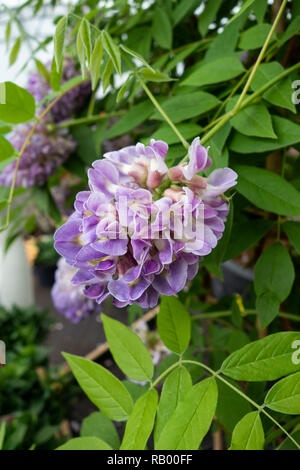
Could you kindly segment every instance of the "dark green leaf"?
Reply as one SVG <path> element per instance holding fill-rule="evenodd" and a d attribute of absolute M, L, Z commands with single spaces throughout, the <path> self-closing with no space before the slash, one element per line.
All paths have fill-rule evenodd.
<path fill-rule="evenodd" d="M 299 222 L 291 221 L 287 221 L 282 224 L 282 227 L 288 237 L 288 238 L 290 242 L 294 247 L 300 255 L 300 224 Z"/>
<path fill-rule="evenodd" d="M 261 23 L 257 25 L 253 26 L 242 33 L 240 37 L 239 45 L 238 45 L 240 49 L 250 50 L 255 49 L 262 47 L 266 39 L 271 28 L 270 24 Z M 273 33 L 271 40 L 272 43 L 276 38 L 276 33 Z"/>
<path fill-rule="evenodd" d="M 261 209 L 281 215 L 294 216 L 300 215 L 300 192 L 295 189 L 292 185 L 277 174 L 264 169 L 243 165 L 234 167 L 238 174 L 238 182 L 236 189 L 253 204 Z"/>
<path fill-rule="evenodd" d="M 162 48 L 170 49 L 172 46 L 172 35 L 173 37 L 172 26 L 169 16 L 163 8 L 157 7 L 154 12 L 154 15 L 152 27 L 152 33 L 155 40 Z"/>
<path fill-rule="evenodd" d="M 174 79 L 171 78 L 166 74 L 153 69 L 151 71 L 149 68 L 145 67 L 146 68 L 143 68 L 139 71 L 144 79 L 145 80 L 156 82 L 166 82 L 174 80 Z"/>
<path fill-rule="evenodd" d="M 15 150 L 11 143 L 2 136 L 0 134 L 0 161 L 4 161 L 9 158 L 14 154 Z"/>
<path fill-rule="evenodd" d="M 229 80 L 236 77 L 241 74 L 244 70 L 242 63 L 236 58 L 231 56 L 229 57 L 221 58 L 203 65 L 201 66 L 185 79 L 181 83 L 181 85 L 186 86 L 195 86 L 199 87 L 205 85 L 217 83 Z"/>
<path fill-rule="evenodd" d="M 90 68 L 92 83 L 92 87 L 93 91 L 96 87 L 100 76 L 100 69 L 103 51 L 101 36 L 100 36 L 96 39 L 95 43 L 91 58 Z"/>
<path fill-rule="evenodd" d="M 153 107 L 152 103 L 148 101 L 143 101 L 145 102 L 140 103 L 133 107 L 118 121 L 108 130 L 106 134 L 106 138 L 109 139 L 126 133 L 133 129 L 139 125 L 147 119 L 153 111 Z"/>
<path fill-rule="evenodd" d="M 209 25 L 214 21 L 219 10 L 223 0 L 216 0 L 208 2 L 207 2 L 203 11 L 199 16 L 198 21 L 198 29 L 203 38 L 205 36 L 209 28 Z"/>

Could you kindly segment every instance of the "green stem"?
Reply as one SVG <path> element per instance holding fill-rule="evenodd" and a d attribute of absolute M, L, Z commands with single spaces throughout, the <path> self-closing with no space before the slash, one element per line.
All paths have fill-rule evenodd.
<path fill-rule="evenodd" d="M 271 415 L 265 410 L 263 406 L 259 405 L 239 389 L 233 385 L 223 377 L 220 375 L 221 371 L 216 372 L 211 369 L 205 365 L 199 362 L 190 360 L 182 360 L 182 364 L 186 363 L 197 365 L 212 373 L 212 375 L 224 383 L 251 404 L 260 412 L 261 412 L 271 420 L 275 425 L 279 427 L 284 434 L 291 440 L 298 449 L 300 449 L 300 445 L 296 441 L 280 423 Z"/>
<path fill-rule="evenodd" d="M 151 384 L 151 388 L 153 388 L 167 375 L 174 369 L 179 366 L 182 362 L 181 360 L 173 364 L 167 369 Z"/>
<path fill-rule="evenodd" d="M 228 310 L 224 310 L 226 311 L 218 311 L 209 313 L 205 313 L 192 316 L 192 320 L 216 319 L 224 317 L 230 317 L 232 314 L 232 312 Z M 285 318 L 296 322 L 300 322 L 300 316 L 295 315 L 291 313 L 281 312 L 279 312 L 278 316 L 282 318 Z M 257 313 L 258 312 L 254 309 L 249 309 L 241 316 L 256 315 Z"/>
<path fill-rule="evenodd" d="M 283 0 L 283 1 L 275 19 L 275 20 L 270 30 L 263 46 L 261 50 L 254 66 L 246 83 L 237 103 L 236 103 L 235 108 L 236 112 L 239 109 L 248 90 L 254 77 L 261 62 L 263 58 L 269 43 L 281 17 L 283 13 L 286 6 L 288 0 Z"/>
<path fill-rule="evenodd" d="M 190 145 L 189 144 L 174 124 L 169 117 L 162 108 L 150 90 L 142 78 L 139 74 L 134 68 L 131 63 L 127 58 L 125 54 L 122 54 L 122 56 L 129 66 L 133 72 L 142 87 L 157 110 L 169 125 L 178 137 L 182 143 L 184 147 L 188 150 Z"/>
<path fill-rule="evenodd" d="M 268 436 L 267 434 L 265 441 L 265 445 L 267 445 L 274 441 L 276 439 L 281 436 L 282 433 L 280 429 L 272 431 Z M 300 422 L 300 417 L 298 416 L 289 421 L 284 427 L 286 430 L 290 430 L 291 429 Z"/>
<path fill-rule="evenodd" d="M 119 112 L 109 113 L 105 113 L 97 115 L 92 115 L 76 119 L 73 119 L 65 121 L 59 124 L 55 125 L 55 129 L 64 128 L 78 125 L 82 124 L 86 124 L 95 122 L 100 121 L 104 119 L 106 119 L 110 117 L 114 117 L 123 115 L 125 113 L 122 111 L 117 111 Z"/>

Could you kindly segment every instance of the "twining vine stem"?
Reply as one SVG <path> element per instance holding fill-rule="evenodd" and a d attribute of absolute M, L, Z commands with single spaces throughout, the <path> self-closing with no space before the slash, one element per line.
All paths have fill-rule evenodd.
<path fill-rule="evenodd" d="M 281 424 L 271 415 L 264 409 L 264 405 L 260 405 L 253 400 L 245 394 L 238 388 L 232 384 L 222 376 L 220 375 L 222 371 L 215 371 L 206 365 L 200 362 L 191 360 L 185 360 L 180 358 L 180 360 L 172 365 L 167 369 L 151 384 L 151 388 L 153 388 L 167 375 L 173 370 L 179 367 L 183 364 L 189 364 L 201 367 L 211 374 L 212 376 L 217 378 L 242 397 L 252 405 L 260 412 L 261 412 L 266 416 L 287 436 L 299 450 L 300 446 L 297 442 Z"/>

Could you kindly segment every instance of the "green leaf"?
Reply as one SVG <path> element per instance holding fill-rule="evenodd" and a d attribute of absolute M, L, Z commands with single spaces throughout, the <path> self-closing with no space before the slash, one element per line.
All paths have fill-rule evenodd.
<path fill-rule="evenodd" d="M 221 381 L 217 381 L 218 391 L 218 401 L 216 410 L 215 414 L 218 421 L 231 434 L 236 424 L 245 414 L 250 412 L 252 409 L 249 403 L 240 395 L 224 383 Z M 229 379 L 228 380 L 229 382 L 236 387 L 238 387 L 242 391 L 238 385 Z"/>
<path fill-rule="evenodd" d="M 11 143 L 2 136 L 0 134 L 0 161 L 4 161 L 9 158 L 14 154 L 15 150 Z"/>
<path fill-rule="evenodd" d="M 39 75 L 45 79 L 47 83 L 50 83 L 50 76 L 49 72 L 43 63 L 37 59 L 34 60 L 38 71 Z"/>
<path fill-rule="evenodd" d="M 31 94 L 26 90 L 18 86 L 13 83 L 8 81 L 9 82 L 0 82 L 0 119 L 8 123 L 16 124 L 25 122 L 30 120 L 34 118 L 35 114 L 35 101 Z"/>
<path fill-rule="evenodd" d="M 117 136 L 124 134 L 135 128 L 147 119 L 153 111 L 153 107 L 152 103 L 147 100 L 132 107 L 128 112 L 107 131 L 106 135 L 106 139 L 110 139 Z"/>
<path fill-rule="evenodd" d="M 155 450 L 198 450 L 202 440 L 208 431 L 210 427 L 215 411 L 217 403 L 218 390 L 214 378 L 208 378 L 193 386 L 182 401 L 180 401 L 174 412 L 162 431 Z"/>
<path fill-rule="evenodd" d="M 300 26 L 300 15 L 299 15 L 294 18 L 280 37 L 280 39 L 278 42 L 278 47 L 280 47 L 287 41 L 295 35 L 299 34 Z"/>
<path fill-rule="evenodd" d="M 92 87 L 93 91 L 96 87 L 100 76 L 100 69 L 103 52 L 103 49 L 101 36 L 100 36 L 96 39 L 92 54 L 90 64 L 90 70 L 92 83 Z"/>
<path fill-rule="evenodd" d="M 256 298 L 256 306 L 257 314 L 259 318 L 261 327 L 264 328 L 270 324 L 277 316 L 279 312 L 280 303 L 278 299 L 275 294 L 269 291 L 265 291 Z"/>
<path fill-rule="evenodd" d="M 154 69 L 150 70 L 150 69 L 146 67 L 141 69 L 140 68 L 139 72 L 145 80 L 156 82 L 166 82 L 174 80 L 174 79 L 171 78 L 166 74 Z"/>
<path fill-rule="evenodd" d="M 56 450 L 62 450 L 66 451 L 75 450 L 112 450 L 112 448 L 105 442 L 103 440 L 96 437 L 78 437 L 73 439 L 72 439 L 66 443 L 57 448 Z"/>
<path fill-rule="evenodd" d="M 83 78 L 86 78 L 86 73 L 85 54 L 85 49 L 81 34 L 78 31 L 76 39 L 76 46 L 77 54 L 79 61 L 81 69 L 81 73 Z"/>
<path fill-rule="evenodd" d="M 274 132 L 272 123 L 271 116 L 266 106 L 262 104 L 253 104 L 239 111 L 237 115 L 233 117 L 230 121 L 232 125 L 235 129 L 241 133 L 249 136 L 253 136 L 277 139 L 277 137 Z M 238 101 L 238 96 L 234 96 L 228 103 L 226 107 L 227 112 L 231 110 Z"/>
<path fill-rule="evenodd" d="M 159 405 L 157 412 L 157 416 L 155 428 L 155 443 L 157 443 L 164 427 L 180 402 L 182 400 L 192 387 L 192 379 L 185 367 L 179 367 L 170 373 L 164 383 L 161 394 Z"/>
<path fill-rule="evenodd" d="M 194 10 L 196 9 L 199 4 L 199 0 L 192 0 L 187 2 L 186 0 L 181 0 L 176 6 L 173 12 L 172 13 L 172 17 L 174 26 L 178 24 L 182 19 Z"/>
<path fill-rule="evenodd" d="M 63 353 L 64 358 L 67 360 L 76 379 L 83 390 L 89 398 L 106 416 L 115 421 L 123 421 L 127 419 L 131 412 L 132 408 L 132 400 L 130 394 L 122 383 L 116 377 L 103 367 L 89 360 L 73 355 L 67 353 Z"/>
<path fill-rule="evenodd" d="M 138 53 L 129 48 L 122 44 L 121 43 L 120 47 L 123 51 L 132 56 L 140 61 L 150 70 L 154 72 L 154 70 L 148 63 L 141 54 Z"/>
<path fill-rule="evenodd" d="M 289 437 L 287 437 L 280 445 L 277 449 L 281 451 L 292 450 L 299 450 L 299 447 L 298 447 L 291 441 Z M 300 445 L 300 429 L 297 430 L 291 433 L 291 435 L 296 442 Z"/>
<path fill-rule="evenodd" d="M 247 154 L 269 152 L 281 148 L 290 146 L 300 142 L 300 126 L 297 124 L 287 119 L 282 118 L 278 116 L 272 116 L 273 129 L 278 139 L 260 138 L 256 138 L 237 133 L 233 137 L 230 144 L 230 149 L 238 153 Z"/>
<path fill-rule="evenodd" d="M 242 63 L 236 58 L 231 56 L 218 59 L 208 63 L 201 66 L 192 73 L 184 80 L 181 83 L 182 86 L 196 86 L 198 87 L 211 84 L 218 83 L 229 80 L 236 77 L 241 74 L 244 70 Z"/>
<path fill-rule="evenodd" d="M 90 65 L 92 47 L 91 40 L 90 24 L 84 17 L 81 21 L 78 33 L 81 37 L 83 45 L 84 45 L 85 53 L 88 62 Z"/>
<path fill-rule="evenodd" d="M 102 81 L 103 91 L 105 92 L 108 87 L 110 83 L 110 79 L 113 71 L 114 65 L 112 60 L 110 58 L 106 63 L 102 77 Z"/>
<path fill-rule="evenodd" d="M 233 431 L 232 437 L 231 446 L 229 450 L 263 450 L 264 442 L 264 433 L 259 413 L 258 411 L 253 411 L 244 416 L 237 424 Z"/>
<path fill-rule="evenodd" d="M 286 377 L 275 384 L 268 392 L 265 399 L 265 404 L 267 407 L 280 413 L 293 414 L 297 415 L 300 414 L 300 372 Z"/>
<path fill-rule="evenodd" d="M 131 414 L 127 422 L 124 435 L 120 450 L 144 450 L 154 425 L 154 421 L 158 402 L 158 395 L 156 390 L 152 389 L 141 396 L 135 403 Z"/>
<path fill-rule="evenodd" d="M 11 21 L 8 21 L 6 25 L 5 32 L 5 42 L 7 47 L 8 47 L 10 39 L 11 33 Z"/>
<path fill-rule="evenodd" d="M 273 221 L 262 219 L 255 219 L 244 222 L 234 222 L 232 227 L 230 239 L 223 259 L 225 261 L 234 258 L 249 248 L 256 245 L 259 240 L 268 233 L 273 225 Z"/>
<path fill-rule="evenodd" d="M 181 354 L 186 350 L 189 344 L 191 333 L 191 319 L 189 313 L 181 302 L 175 297 L 163 296 L 157 320 L 157 324 L 160 336 L 167 348 L 176 353 Z"/>
<path fill-rule="evenodd" d="M 4 420 L 1 424 L 0 429 L 0 450 L 4 449 L 3 448 L 3 445 L 5 436 L 6 428 L 6 423 Z"/>
<path fill-rule="evenodd" d="M 262 254 L 256 264 L 254 274 L 255 272 L 254 284 L 257 295 L 259 295 L 266 291 L 273 292 L 282 303 L 286 299 L 290 292 L 294 281 L 294 270 L 292 262 L 288 252 L 280 242 L 277 242 L 267 248 Z"/>
<path fill-rule="evenodd" d="M 271 28 L 270 24 L 263 23 L 253 26 L 245 31 L 241 34 L 238 46 L 241 49 L 248 50 L 252 50 L 257 49 L 263 46 Z M 276 33 L 273 33 L 271 40 L 271 44 L 276 38 Z"/>
<path fill-rule="evenodd" d="M 152 26 L 152 31 L 153 37 L 160 47 L 167 49 L 170 49 L 172 46 L 172 38 L 173 34 L 172 27 L 169 16 L 164 9 L 160 8 L 161 7 L 156 7 L 154 13 L 153 21 Z"/>
<path fill-rule="evenodd" d="M 80 158 L 85 164 L 90 165 L 97 159 L 97 153 L 95 145 L 93 139 L 93 132 L 89 126 L 85 125 L 79 126 L 74 126 L 72 130 L 72 135 L 77 143 L 76 153 L 78 154 Z"/>
<path fill-rule="evenodd" d="M 220 9 L 223 0 L 214 0 L 213 2 L 211 1 L 206 3 L 203 12 L 199 15 L 198 20 L 198 29 L 203 38 L 206 34 L 208 32 L 209 26 L 215 19 L 219 9 Z"/>
<path fill-rule="evenodd" d="M 57 71 L 56 67 L 55 58 L 53 58 L 51 65 L 50 76 L 50 80 L 51 88 L 56 92 L 60 90 L 60 85 L 62 74 L 62 67 L 60 71 Z"/>
<path fill-rule="evenodd" d="M 233 22 L 241 15 L 253 4 L 255 0 L 245 0 L 245 1 L 240 9 L 230 20 L 228 24 Z"/>
<path fill-rule="evenodd" d="M 67 22 L 67 17 L 62 17 L 57 24 L 54 37 L 54 54 L 56 66 L 57 71 L 60 72 L 62 69 L 63 63 L 64 45 L 65 37 Z"/>
<path fill-rule="evenodd" d="M 232 353 L 222 364 L 221 371 L 226 375 L 237 380 L 248 381 L 271 381 L 300 370 L 300 364 L 295 364 L 292 359 L 293 352 L 292 345 L 295 340 L 300 340 L 300 333 L 294 332 L 282 332 L 270 335 L 262 339 L 253 342 Z"/>
<path fill-rule="evenodd" d="M 93 412 L 87 417 L 83 420 L 80 433 L 82 437 L 96 437 L 106 441 L 109 446 L 113 449 L 118 449 L 120 445 L 120 441 L 118 433 L 115 426 L 111 420 L 101 412 Z"/>
<path fill-rule="evenodd" d="M 295 113 L 296 111 L 295 106 L 291 99 L 291 93 L 292 83 L 291 79 L 288 77 L 278 82 L 271 87 L 262 95 L 264 99 L 273 104 L 290 110 Z M 251 88 L 256 91 L 263 87 L 267 83 L 278 76 L 278 75 L 284 71 L 284 69 L 280 63 L 276 62 L 270 62 L 268 63 L 264 63 L 259 66 L 257 71 L 251 83 Z"/>
<path fill-rule="evenodd" d="M 170 145 L 180 142 L 179 138 L 168 124 L 162 124 L 158 129 L 152 136 L 156 141 L 161 139 L 166 141 Z M 188 140 L 200 134 L 202 128 L 198 125 L 193 123 L 183 123 L 176 126 L 179 131 L 183 136 L 184 138 Z"/>
<path fill-rule="evenodd" d="M 211 94 L 204 92 L 195 92 L 195 93 L 173 96 L 162 103 L 162 107 L 172 121 L 176 123 L 189 119 L 193 117 L 198 116 L 209 111 L 214 108 L 219 104 L 219 100 Z M 163 118 L 157 111 L 152 118 L 156 119 L 163 120 Z"/>
<path fill-rule="evenodd" d="M 107 53 L 111 59 L 116 70 L 120 75 L 121 72 L 121 59 L 119 47 L 117 46 L 111 37 L 108 32 L 104 31 L 103 30 L 102 35 L 103 46 Z"/>
<path fill-rule="evenodd" d="M 291 221 L 287 221 L 282 224 L 282 227 L 288 238 L 290 242 L 294 247 L 300 255 L 300 224 L 299 222 Z"/>
<path fill-rule="evenodd" d="M 126 80 L 119 90 L 117 96 L 117 100 L 116 98 L 117 103 L 120 102 L 123 97 L 125 92 L 126 92 L 129 87 L 129 84 L 132 79 L 133 79 L 133 75 L 131 73 L 127 78 Z"/>
<path fill-rule="evenodd" d="M 292 185 L 277 174 L 261 168 L 243 165 L 233 167 L 238 172 L 238 182 L 236 189 L 253 204 L 259 208 L 276 214 L 288 216 L 300 216 L 300 192 L 295 189 Z"/>
<path fill-rule="evenodd" d="M 149 381 L 152 379 L 154 370 L 151 355 L 139 337 L 128 329 L 125 325 L 103 314 L 102 317 L 105 334 L 108 341 L 110 350 L 116 362 L 125 375 L 137 381 Z"/>
<path fill-rule="evenodd" d="M 10 53 L 9 60 L 9 66 L 13 65 L 17 59 L 19 52 L 21 44 L 21 37 L 18 37 L 15 42 Z"/>

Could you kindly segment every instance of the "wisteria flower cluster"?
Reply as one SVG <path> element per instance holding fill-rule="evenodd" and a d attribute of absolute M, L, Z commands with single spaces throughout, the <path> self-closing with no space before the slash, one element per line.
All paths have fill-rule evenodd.
<path fill-rule="evenodd" d="M 188 150 L 189 161 L 169 169 L 164 161 L 169 148 L 165 142 L 152 140 L 149 146 L 141 144 L 106 153 L 103 159 L 95 161 L 88 173 L 90 190 L 78 193 L 75 203 L 75 210 L 64 225 L 55 232 L 55 248 L 77 271 L 72 280 L 73 285 L 84 285 L 85 296 L 100 303 L 111 295 L 116 306 L 122 307 L 135 303 L 146 309 L 157 305 L 159 294 L 172 295 L 182 290 L 188 280 L 193 279 L 197 272 L 199 260 L 214 249 L 222 235 L 229 207 L 222 195 L 228 189 L 236 184 L 237 173 L 228 168 L 213 170 L 207 178 L 196 174 L 207 170 L 212 164 L 207 149 L 200 145 L 200 139 L 196 138 Z M 193 230 L 194 225 L 199 225 L 200 229 Z"/>
<path fill-rule="evenodd" d="M 76 142 L 67 134 L 63 132 L 54 132 L 50 134 L 43 124 L 39 124 L 32 136 L 20 160 L 19 168 L 16 177 L 16 186 L 30 187 L 36 185 L 43 185 L 49 176 L 56 172 L 56 171 L 76 148 Z M 28 134 L 32 130 L 33 123 L 19 124 L 10 135 L 9 140 L 16 149 L 20 151 L 26 139 Z M 5 167 L 0 174 L 0 183 L 5 186 L 11 186 L 13 180 L 16 164 L 16 160 Z"/>
<path fill-rule="evenodd" d="M 58 167 L 62 165 L 76 148 L 77 144 L 69 134 L 65 131 L 49 131 L 47 125 L 50 118 L 47 114 L 36 128 L 26 148 L 21 157 L 19 167 L 16 178 L 16 187 L 22 185 L 25 187 L 30 187 L 36 185 L 43 185 L 49 177 L 57 171 Z M 91 92 L 91 83 L 87 81 L 71 90 L 62 97 L 51 109 L 51 118 L 55 124 L 69 117 L 75 112 L 80 110 L 84 105 Z M 29 79 L 27 89 L 34 97 L 38 103 L 51 91 L 50 85 L 38 72 L 34 72 Z M 16 150 L 20 151 L 28 135 L 32 128 L 33 123 L 27 123 L 15 126 L 8 138 Z M 16 160 L 5 167 L 0 174 L 0 183 L 5 186 L 10 186 L 12 183 L 16 166 Z M 65 62 L 63 71 L 62 82 L 69 80 L 79 74 L 72 59 L 68 58 Z M 45 106 L 41 106 L 39 110 L 43 110 Z"/>
<path fill-rule="evenodd" d="M 54 105 L 51 110 L 51 116 L 54 122 L 57 123 L 69 118 L 73 114 L 81 110 L 85 104 L 91 93 L 91 81 L 86 81 L 75 87 L 67 93 L 58 101 Z M 37 103 L 41 102 L 52 90 L 49 84 L 43 76 L 38 72 L 33 72 L 28 79 L 27 89 L 35 99 Z M 76 67 L 75 63 L 72 58 L 69 57 L 65 59 L 62 75 L 61 83 L 64 83 L 80 74 Z M 49 72 L 51 68 L 51 61 L 46 66 Z"/>
<path fill-rule="evenodd" d="M 84 293 L 84 287 L 79 285 L 76 286 L 72 285 L 70 281 L 76 272 L 76 268 L 73 267 L 66 263 L 65 258 L 60 258 L 57 264 L 57 268 L 55 274 L 55 282 L 52 288 L 51 293 L 55 308 L 69 320 L 74 323 L 77 323 L 86 318 L 91 314 L 96 313 L 98 309 L 100 314 L 99 306 L 92 300 L 86 297 Z"/>

